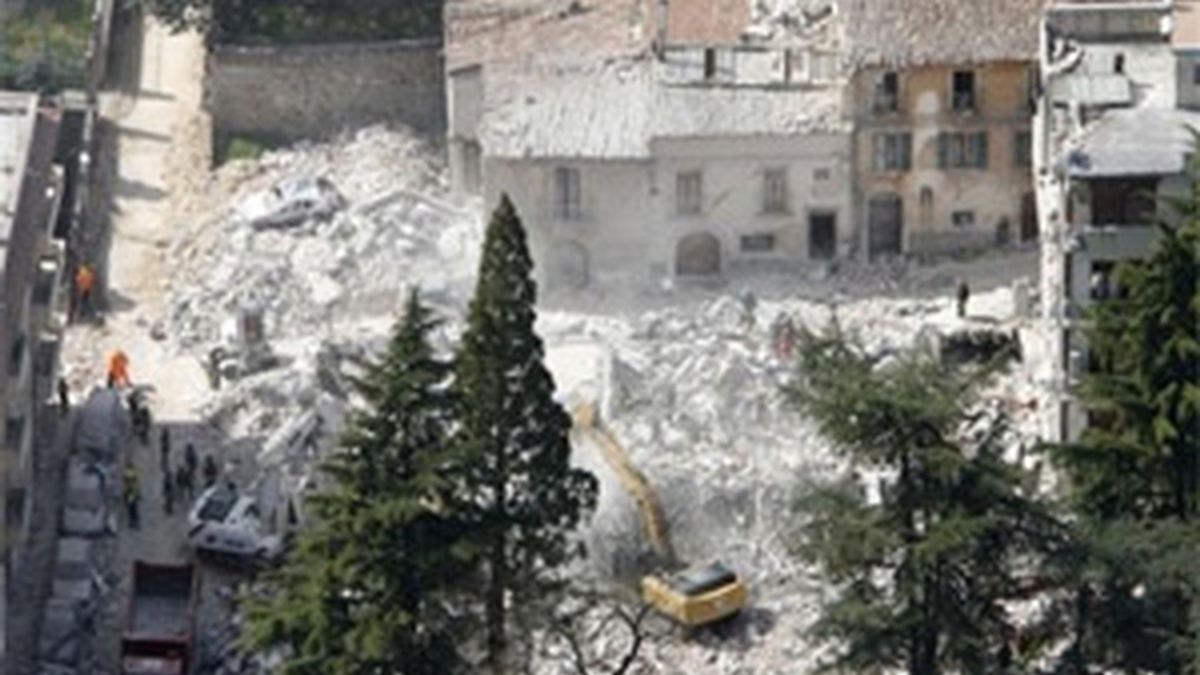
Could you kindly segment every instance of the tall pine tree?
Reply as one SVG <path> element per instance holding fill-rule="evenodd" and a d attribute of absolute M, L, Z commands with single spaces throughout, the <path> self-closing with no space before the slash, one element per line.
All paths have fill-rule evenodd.
<path fill-rule="evenodd" d="M 467 455 L 459 497 L 474 529 L 476 543 L 482 547 L 487 579 L 482 589 L 489 658 L 498 665 L 506 647 L 507 597 L 543 591 L 548 572 L 568 561 L 573 551 L 570 535 L 594 507 L 597 485 L 593 475 L 570 466 L 569 416 L 554 399 L 554 381 L 543 363 L 543 344 L 534 330 L 536 291 L 524 229 L 507 194 L 493 214 L 485 236 L 477 284 L 457 360 L 456 394 L 460 406 L 458 442 Z"/>
<path fill-rule="evenodd" d="M 1080 531 L 1089 554 L 1082 560 L 1076 594 L 1078 611 L 1074 657 L 1077 670 L 1089 662 L 1104 666 L 1172 673 L 1199 672 L 1190 665 L 1198 660 L 1196 615 L 1200 614 L 1200 567 L 1195 556 L 1180 556 L 1176 551 L 1195 550 L 1200 534 L 1200 332 L 1200 159 L 1192 160 L 1190 194 L 1169 200 L 1177 222 L 1159 225 L 1159 238 L 1148 260 L 1120 265 L 1117 271 L 1119 293 L 1091 308 L 1085 330 L 1091 366 L 1079 392 L 1093 422 L 1078 442 L 1055 448 L 1056 458 L 1069 479 L 1074 504 L 1081 518 Z"/>
<path fill-rule="evenodd" d="M 455 672 L 458 668 L 449 619 L 441 613 L 443 596 L 469 567 L 460 522 L 447 512 L 449 476 L 457 462 L 447 440 L 455 409 L 448 389 L 453 367 L 433 353 L 428 336 L 437 324 L 413 290 L 383 358 L 368 368 L 355 385 L 366 405 L 352 417 L 340 452 L 325 465 L 333 487 L 312 499 L 316 521 L 300 534 L 297 548 L 272 580 L 272 596 L 250 599 L 248 644 L 254 648 L 283 643 L 293 648 L 284 669 L 286 673 L 352 675 L 375 673 L 430 675 Z"/>
<path fill-rule="evenodd" d="M 1026 654 L 1020 654 L 1004 602 L 1018 598 L 1048 553 L 1064 541 L 1062 528 L 1044 506 L 1030 499 L 1033 478 L 1004 456 L 1012 440 L 1003 416 L 979 413 L 976 394 L 992 371 L 946 367 L 932 353 L 917 350 L 882 362 L 836 330 L 825 336 L 801 331 L 797 375 L 787 389 L 790 399 L 814 421 L 856 472 L 831 485 L 813 485 L 798 501 L 798 513 L 804 520 L 798 552 L 839 586 L 838 596 L 825 607 L 816 632 L 838 646 L 839 658 L 831 665 L 847 672 L 879 672 L 901 667 L 911 675 L 936 675 L 943 672 L 983 674 L 1010 672 Z"/>

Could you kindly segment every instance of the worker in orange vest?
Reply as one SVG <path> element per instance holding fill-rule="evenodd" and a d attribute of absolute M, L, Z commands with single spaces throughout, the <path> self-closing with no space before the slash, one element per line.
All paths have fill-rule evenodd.
<path fill-rule="evenodd" d="M 86 263 L 82 263 L 79 267 L 76 276 L 75 281 L 77 296 L 77 306 L 78 314 L 82 317 L 87 318 L 91 316 L 93 312 L 92 296 L 95 284 L 96 276 L 95 272 L 90 265 Z"/>
<path fill-rule="evenodd" d="M 128 371 L 129 360 L 126 354 L 122 350 L 117 349 L 109 356 L 108 379 L 108 387 L 111 388 L 115 386 L 129 386 L 130 382 Z"/>

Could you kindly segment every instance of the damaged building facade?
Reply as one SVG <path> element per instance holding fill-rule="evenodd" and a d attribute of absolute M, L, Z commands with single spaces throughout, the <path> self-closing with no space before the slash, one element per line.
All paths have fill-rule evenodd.
<path fill-rule="evenodd" d="M 855 134 L 855 170 L 863 248 L 871 258 L 888 255 L 938 253 L 1003 246 L 1015 240 L 1030 241 L 1037 237 L 1030 155 L 1038 23 L 1043 0 L 980 0 L 956 4 L 950 12 L 939 0 L 853 0 L 846 5 Z"/>
<path fill-rule="evenodd" d="M 946 252 L 984 248 L 1037 237 L 1029 153 L 1039 0 L 984 0 L 947 15 L 934 0 L 814 0 L 792 3 L 733 0 L 596 0 L 584 3 L 450 3 L 446 19 L 450 162 L 454 185 L 494 203 L 500 193 L 509 193 L 525 219 L 543 278 L 554 287 L 617 283 L 652 285 L 675 279 L 710 279 L 747 269 L 793 270 L 835 259 Z M 974 25 L 1005 26 L 976 41 Z"/>
<path fill-rule="evenodd" d="M 744 34 L 748 26 L 702 20 L 715 15 L 666 3 L 595 3 L 599 15 L 557 16 L 560 23 L 600 26 L 606 9 L 618 16 L 635 16 L 623 28 L 608 30 L 609 46 L 597 34 L 594 55 L 618 44 L 609 59 L 578 57 L 557 63 L 546 44 L 533 51 L 518 74 L 488 59 L 450 69 L 451 134 L 479 130 L 457 174 L 468 188 L 482 175 L 481 190 L 489 204 L 508 192 L 524 217 L 544 280 L 554 288 L 616 283 L 654 284 L 672 278 L 708 278 L 741 268 L 790 268 L 800 261 L 827 260 L 848 254 L 853 245 L 849 179 L 850 137 L 844 114 L 834 12 L 819 13 L 805 34 L 752 38 Z M 520 94 L 503 101 L 488 90 L 506 79 L 519 83 Z"/>
<path fill-rule="evenodd" d="M 16 554 L 28 535 L 33 497 L 36 432 L 42 400 L 53 391 L 62 323 L 57 300 L 64 262 L 64 245 L 52 237 L 63 190 L 63 171 L 53 163 L 62 111 L 56 107 L 40 105 L 37 94 L 0 91 L 0 268 L 4 321 L 0 330 L 0 346 L 5 357 L 0 373 L 0 394 L 3 405 L 4 451 L 0 457 L 0 510 L 5 528 L 0 544 L 5 592 L 19 558 Z M 0 611 L 0 622 L 7 612 Z M 0 654 L 5 642 L 0 639 Z"/>
<path fill-rule="evenodd" d="M 1077 438 L 1092 417 L 1070 393 L 1090 365 L 1083 335 L 1087 306 L 1120 293 L 1114 272 L 1119 263 L 1146 257 L 1152 249 L 1159 222 L 1171 222 L 1172 215 L 1162 198 L 1188 192 L 1187 164 L 1194 148 L 1189 127 L 1200 127 L 1200 6 L 1193 0 L 1128 0 L 1111 3 L 1058 0 L 1047 9 L 1041 51 L 1044 90 L 1038 105 L 1036 164 L 1039 210 L 1044 231 L 1042 278 L 1043 314 L 1049 324 L 1058 371 L 1056 382 L 1060 397 L 1051 423 L 1050 436 L 1064 441 Z"/>

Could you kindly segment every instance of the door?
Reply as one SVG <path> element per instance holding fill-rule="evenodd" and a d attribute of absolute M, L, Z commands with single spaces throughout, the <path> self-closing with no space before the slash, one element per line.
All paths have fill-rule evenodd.
<path fill-rule="evenodd" d="M 896 194 L 881 194 L 870 198 L 868 213 L 868 245 L 869 257 L 873 259 L 880 256 L 900 255 L 902 251 L 903 231 L 903 221 L 902 200 Z"/>
<path fill-rule="evenodd" d="M 677 245 L 675 266 L 677 275 L 684 276 L 707 276 L 720 274 L 720 242 L 714 235 L 707 233 L 695 233 L 682 238 Z"/>
<path fill-rule="evenodd" d="M 832 260 L 836 255 L 836 214 L 830 213 L 810 213 L 809 218 L 809 255 L 812 260 Z"/>

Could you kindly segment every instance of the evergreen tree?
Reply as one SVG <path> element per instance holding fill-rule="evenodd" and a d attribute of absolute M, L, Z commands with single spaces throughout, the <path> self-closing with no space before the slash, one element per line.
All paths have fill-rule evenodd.
<path fill-rule="evenodd" d="M 569 416 L 554 399 L 554 383 L 543 362 L 543 344 L 534 330 L 536 291 L 524 229 L 507 194 L 493 214 L 485 235 L 477 284 L 457 360 L 456 394 L 460 405 L 458 442 L 467 455 L 458 508 L 468 512 L 486 566 L 486 582 L 482 588 L 489 658 L 497 665 L 506 645 L 507 595 L 544 592 L 549 572 L 568 561 L 573 551 L 570 535 L 594 507 L 597 485 L 593 475 L 570 466 Z"/>
<path fill-rule="evenodd" d="M 285 642 L 294 653 L 283 670 L 297 674 L 380 674 L 431 675 L 456 672 L 458 662 L 441 600 L 468 568 L 468 550 L 462 539 L 462 526 L 447 512 L 449 476 L 456 462 L 447 440 L 454 408 L 449 389 L 452 366 L 435 355 L 427 338 L 437 324 L 414 290 L 382 360 L 372 365 L 355 384 L 365 407 L 352 416 L 339 453 L 325 465 L 333 486 L 312 499 L 316 521 L 299 535 L 298 546 L 272 580 L 272 596 L 250 599 L 248 643 L 256 648 Z"/>
<path fill-rule="evenodd" d="M 798 374 L 786 390 L 791 401 L 812 418 L 855 472 L 837 483 L 813 486 L 797 503 L 798 512 L 804 520 L 798 551 L 841 589 L 817 623 L 817 634 L 839 645 L 839 658 L 830 666 L 856 673 L 903 668 L 911 675 L 958 672 L 982 675 L 1011 672 L 1022 657 L 1003 601 L 1015 599 L 1030 585 L 1047 552 L 1064 543 L 1063 530 L 1047 509 L 1027 496 L 1033 492 L 1032 477 L 1004 457 L 1013 440 L 1002 413 L 978 409 L 976 392 L 995 370 L 990 365 L 981 369 L 945 366 L 929 351 L 917 350 L 884 360 L 872 356 L 836 329 L 824 336 L 800 331 Z M 878 495 L 868 495 L 876 485 L 865 483 L 860 471 L 878 476 Z"/>
<path fill-rule="evenodd" d="M 1081 518 L 1080 530 L 1088 551 L 1081 565 L 1075 600 L 1080 607 L 1075 650 L 1077 666 L 1090 662 L 1122 668 L 1174 673 L 1188 672 L 1200 655 L 1195 646 L 1199 564 L 1175 551 L 1192 550 L 1200 537 L 1197 521 L 1200 498 L 1200 284 L 1200 164 L 1193 160 L 1190 194 L 1170 201 L 1179 222 L 1159 227 L 1159 239 L 1147 260 L 1118 267 L 1119 293 L 1093 306 L 1085 332 L 1091 363 L 1079 392 L 1092 421 L 1079 442 L 1055 448 L 1055 457 L 1069 479 L 1072 500 Z"/>

